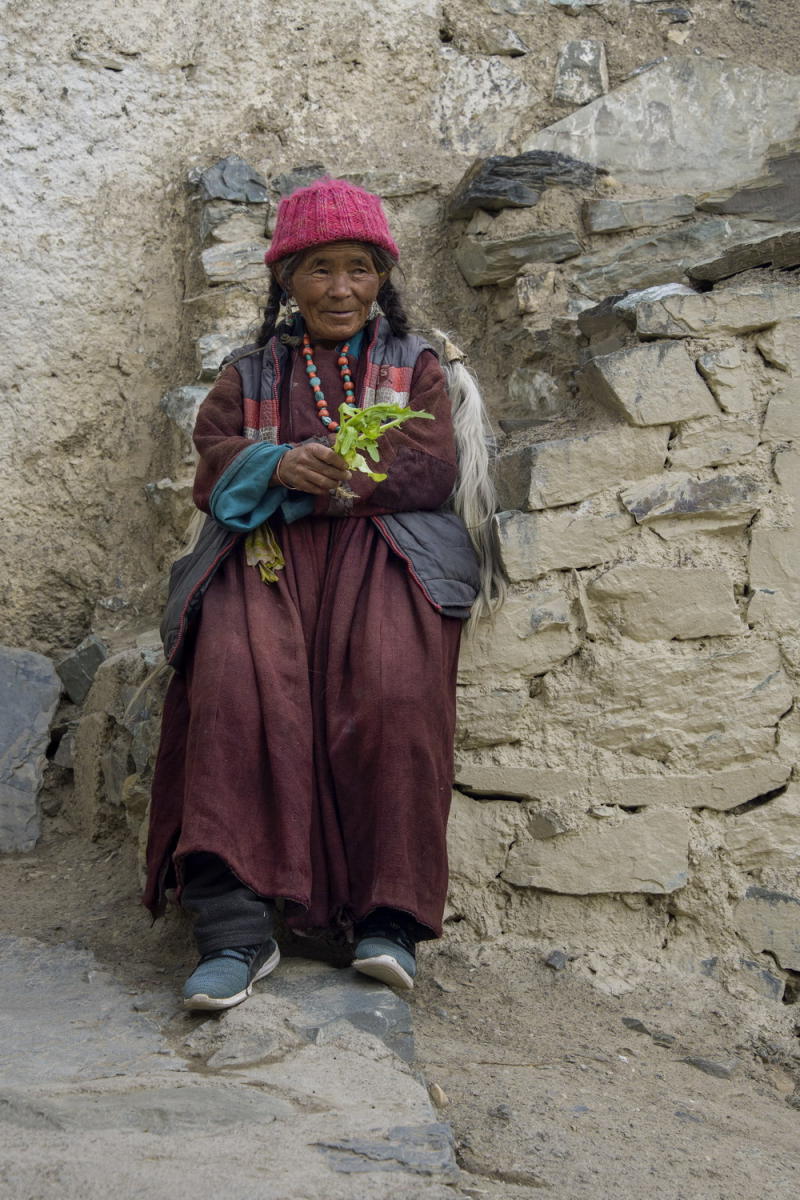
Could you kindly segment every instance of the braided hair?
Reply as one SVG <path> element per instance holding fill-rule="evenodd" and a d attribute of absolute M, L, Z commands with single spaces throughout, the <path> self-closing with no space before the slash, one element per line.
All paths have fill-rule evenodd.
<path fill-rule="evenodd" d="M 286 299 L 286 285 L 306 254 L 306 250 L 284 257 L 276 265 L 277 271 L 272 272 L 263 322 L 256 339 L 256 346 L 263 346 L 274 336 L 289 332 L 289 328 L 278 320 L 280 310 Z M 397 264 L 395 259 L 381 247 L 365 243 L 378 273 L 388 275 L 377 294 L 377 301 L 394 335 L 399 338 L 409 333 L 410 323 L 398 291 L 391 281 L 390 273 Z"/>

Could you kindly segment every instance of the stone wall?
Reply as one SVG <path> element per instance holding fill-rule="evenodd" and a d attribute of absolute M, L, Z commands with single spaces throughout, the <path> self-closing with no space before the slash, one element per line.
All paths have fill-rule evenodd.
<path fill-rule="evenodd" d="M 624 988 L 636 958 L 721 974 L 729 985 L 782 991 L 800 964 L 797 917 L 800 852 L 800 793 L 796 786 L 800 535 L 797 524 L 800 351 L 800 192 L 797 181 L 797 79 L 713 62 L 672 61 L 657 65 L 531 138 L 522 156 L 478 162 L 457 189 L 449 211 L 460 225 L 455 256 L 466 279 L 487 296 L 487 308 L 515 363 L 498 420 L 505 433 L 497 464 L 500 540 L 512 591 L 503 613 L 465 648 L 461 664 L 460 744 L 453 828 L 452 916 L 489 935 L 514 931 L 565 945 L 612 989 Z M 720 111 L 719 97 L 736 93 L 751 116 L 745 147 L 738 118 Z"/>
<path fill-rule="evenodd" d="M 448 925 L 452 935 L 533 938 L 614 992 L 654 965 L 717 974 L 728 986 L 793 999 L 800 965 L 800 794 L 791 778 L 797 759 L 798 602 L 797 449 L 800 318 L 796 40 L 786 7 L 732 4 L 721 11 L 585 0 L 510 0 L 442 5 L 397 1 L 359 7 L 345 30 L 326 7 L 269 6 L 237 3 L 218 18 L 205 3 L 149 4 L 121 21 L 106 4 L 73 4 L 57 33 L 39 4 L 12 5 L 16 83 L 8 118 L 16 144 L 10 200 L 28 256 L 6 323 L 16 342 L 7 389 L 16 422 L 3 452 L 15 457 L 7 488 L 5 640 L 59 655 L 93 629 L 111 650 L 88 696 L 60 716 L 61 764 L 76 771 L 74 814 L 87 831 L 141 830 L 164 680 L 148 685 L 164 572 L 185 527 L 193 459 L 188 435 L 196 406 L 226 349 L 246 337 L 264 297 L 263 255 L 280 193 L 327 168 L 382 194 L 399 241 L 417 320 L 452 328 L 480 378 L 498 431 L 499 534 L 512 589 L 504 610 L 463 649 Z M 51 35 L 46 57 L 34 53 L 44 29 Z"/>

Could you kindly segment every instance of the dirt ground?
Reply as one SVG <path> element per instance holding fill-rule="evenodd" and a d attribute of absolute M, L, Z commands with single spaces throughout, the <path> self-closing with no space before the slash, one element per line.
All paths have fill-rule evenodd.
<path fill-rule="evenodd" d="M 800 1042 L 773 1037 L 745 1023 L 742 1006 L 711 980 L 654 981 L 621 998 L 605 996 L 569 971 L 547 966 L 536 949 L 445 941 L 423 949 L 419 983 L 412 997 L 419 1067 L 445 1120 L 453 1126 L 462 1175 L 457 1188 L 466 1196 L 510 1200 L 538 1196 L 544 1188 L 554 1197 L 637 1200 L 657 1194 L 663 1200 L 749 1200 L 755 1193 L 776 1200 L 795 1200 L 800 1172 Z M 53 943 L 76 943 L 87 949 L 134 992 L 172 981 L 177 989 L 194 957 L 186 926 L 175 913 L 153 927 L 137 900 L 138 887 L 133 846 L 83 840 L 56 818 L 33 853 L 5 856 L 0 887 L 0 930 Z M 683 1060 L 702 1057 L 713 1074 Z"/>

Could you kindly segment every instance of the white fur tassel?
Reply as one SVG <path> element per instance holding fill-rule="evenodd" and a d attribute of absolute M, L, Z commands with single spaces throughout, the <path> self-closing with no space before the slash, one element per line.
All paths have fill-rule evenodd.
<path fill-rule="evenodd" d="M 479 620 L 497 610 L 505 598 L 507 581 L 500 557 L 495 516 L 496 497 L 490 469 L 494 438 L 477 381 L 465 364 L 463 354 L 440 330 L 432 330 L 443 346 L 442 359 L 451 400 L 459 470 L 452 500 L 454 510 L 464 521 L 478 556 L 480 568 L 480 588 L 468 625 L 470 631 Z"/>

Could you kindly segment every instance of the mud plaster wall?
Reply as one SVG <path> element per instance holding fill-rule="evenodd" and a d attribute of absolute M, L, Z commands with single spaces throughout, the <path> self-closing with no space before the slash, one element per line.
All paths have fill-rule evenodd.
<path fill-rule="evenodd" d="M 728 4 L 704 6 L 694 37 L 682 48 L 664 41 L 670 25 L 648 5 L 603 4 L 574 16 L 541 2 L 440 4 L 390 0 L 375 4 L 355 0 L 345 23 L 333 3 L 183 2 L 168 4 L 146 0 L 135 9 L 105 0 L 53 4 L 26 1 L 3 4 L 3 292 L 2 296 L 4 431 L 2 442 L 2 641 L 48 650 L 71 646 L 89 629 L 95 609 L 153 612 L 154 524 L 141 481 L 159 477 L 167 432 L 158 399 L 191 366 L 194 307 L 183 303 L 198 281 L 187 276 L 186 171 L 236 151 L 270 175 L 299 163 L 323 162 L 333 171 L 385 169 L 426 176 L 438 189 L 407 206 L 403 227 L 410 292 L 469 339 L 482 332 L 482 306 L 463 283 L 443 245 L 439 199 L 477 151 L 514 152 L 526 135 L 568 110 L 552 101 L 553 73 L 560 45 L 580 35 L 607 39 L 611 82 L 661 53 L 690 53 L 695 41 L 708 53 L 734 53 L 751 63 L 789 68 L 793 60 L 787 5 L 772 4 L 766 28 L 737 19 Z M 519 58 L 487 53 L 487 28 L 516 32 L 530 50 Z"/>
<path fill-rule="evenodd" d="M 383 194 L 403 250 L 407 286 L 418 320 L 446 325 L 466 345 L 496 417 L 512 430 L 500 463 L 504 550 L 514 586 L 506 617 L 464 660 L 450 924 L 484 934 L 526 934 L 575 954 L 583 969 L 622 989 L 632 962 L 727 972 L 736 985 L 780 993 L 800 960 L 785 918 L 797 903 L 797 801 L 786 787 L 793 764 L 790 711 L 797 684 L 793 618 L 780 611 L 750 615 L 751 522 L 791 531 L 791 439 L 783 429 L 762 438 L 768 404 L 791 367 L 764 356 L 751 327 L 727 326 L 680 346 L 708 404 L 677 424 L 668 413 L 640 425 L 623 412 L 609 382 L 585 377 L 592 337 L 578 330 L 578 315 L 606 297 L 664 280 L 614 274 L 616 259 L 637 233 L 589 235 L 583 203 L 707 191 L 745 181 L 765 165 L 769 143 L 790 137 L 797 46 L 787 4 L 695 4 L 680 21 L 648 4 L 513 0 L 441 5 L 396 2 L 352 5 L 345 24 L 334 5 L 143 4 L 133 13 L 109 3 L 68 5 L 10 4 L 5 13 L 10 98 L 4 114 L 6 277 L 16 280 L 4 299 L 7 434 L 4 438 L 3 641 L 58 654 L 93 629 L 124 650 L 104 665 L 75 732 L 78 811 L 96 832 L 124 816 L 133 830 L 141 823 L 156 723 L 157 701 L 129 705 L 148 663 L 147 634 L 159 606 L 164 565 L 175 548 L 185 497 L 187 446 L 160 401 L 177 384 L 197 382 L 196 339 L 243 330 L 256 316 L 260 286 L 240 258 L 217 273 L 199 254 L 226 235 L 203 237 L 197 190 L 186 187 L 190 170 L 238 153 L 273 183 L 300 163 L 361 177 Z M 517 154 L 581 105 L 564 70 L 559 100 L 553 93 L 562 48 L 581 38 L 603 43 L 610 92 L 654 59 L 731 66 L 729 97 L 741 99 L 742 142 L 756 147 L 727 177 L 702 180 L 707 156 L 696 146 L 694 186 L 667 186 L 640 166 L 579 191 L 551 188 L 534 209 L 447 221 L 446 207 L 454 186 L 477 154 Z M 469 285 L 457 263 L 465 245 L 480 256 L 487 243 L 554 228 L 578 238 L 589 283 L 575 283 L 576 265 L 534 267 Z M 662 537 L 670 515 L 620 491 L 679 468 L 693 467 L 697 483 L 732 475 L 722 514 L 695 512 L 690 536 Z M 732 351 L 750 386 L 751 406 L 737 429 L 692 364 L 718 351 Z M 629 354 L 675 333 L 637 335 L 638 316 L 601 351 Z M 762 269 L 738 279 L 739 285 L 769 297 L 796 281 Z M 582 518 L 603 549 L 558 557 Z M 527 485 L 537 466 L 555 490 L 533 497 Z M 665 279 L 686 279 L 673 240 Z M 594 482 L 582 496 L 561 485 L 589 474 Z M 697 102 L 711 104 L 718 81 L 708 76 Z M 663 367 L 667 403 L 676 392 L 671 367 Z M 712 613 L 707 629 L 691 621 L 697 611 Z M 693 568 L 692 592 L 674 572 Z M 666 236 L 686 225 L 666 218 Z"/>

